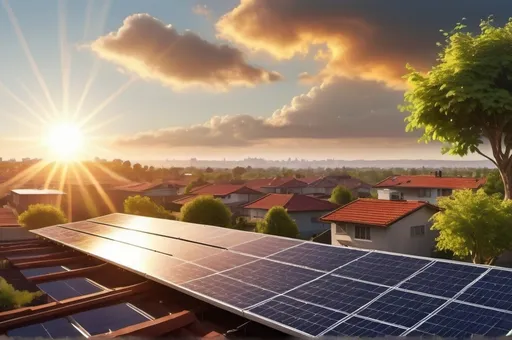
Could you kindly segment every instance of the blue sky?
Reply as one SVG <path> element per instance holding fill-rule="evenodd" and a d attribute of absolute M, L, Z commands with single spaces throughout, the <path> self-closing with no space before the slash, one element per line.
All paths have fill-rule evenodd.
<path fill-rule="evenodd" d="M 279 157 L 368 159 L 389 158 L 440 158 L 438 146 L 417 145 L 414 136 L 405 135 L 403 117 L 396 109 L 403 92 L 395 82 L 394 65 L 404 65 L 410 59 L 394 60 L 395 54 L 385 52 L 386 44 L 375 50 L 371 58 L 359 51 L 347 57 L 347 65 L 341 67 L 332 55 L 325 57 L 317 54 L 318 50 L 336 51 L 334 34 L 317 25 L 326 19 L 321 9 L 335 3 L 328 0 L 313 10 L 309 24 L 301 12 L 292 10 L 282 20 L 292 20 L 285 27 L 262 16 L 259 31 L 235 32 L 244 15 L 230 17 L 221 28 L 219 22 L 242 4 L 234 0 L 211 1 L 115 0 L 78 1 L 36 0 L 3 1 L 0 11 L 0 43 L 3 61 L 0 65 L 0 82 L 12 93 L 40 114 L 51 107 L 37 78 L 8 14 L 9 6 L 16 17 L 31 54 L 55 104 L 56 112 L 46 125 L 39 122 L 7 92 L 0 88 L 0 111 L 2 116 L 0 157 L 38 156 L 45 151 L 39 146 L 40 136 L 56 121 L 68 118 L 75 110 L 89 78 L 96 68 L 97 72 L 80 112 L 82 119 L 133 77 L 135 81 L 85 125 L 85 129 L 99 127 L 89 134 L 90 153 L 109 158 L 117 156 L 141 159 L 170 158 L 242 158 L 248 156 Z M 196 85 L 180 89 L 156 78 L 143 79 L 127 64 L 105 57 L 108 45 L 96 54 L 89 46 L 121 28 L 125 19 L 137 13 L 147 13 L 149 19 L 171 25 L 180 35 L 189 30 L 214 46 L 227 44 L 243 56 L 245 65 L 265 74 L 276 71 L 281 77 L 276 81 L 256 81 L 250 86 L 229 85 L 224 91 Z M 319 44 L 313 39 L 288 44 L 285 40 L 292 34 L 286 28 L 319 34 Z M 69 86 L 63 85 L 61 46 L 62 36 L 65 40 L 65 51 L 69 53 Z M 371 25 L 373 18 L 368 8 L 368 16 L 351 1 L 347 1 L 347 16 L 362 15 Z M 467 10 L 474 21 L 484 17 L 490 12 L 477 4 Z M 440 27 L 430 25 L 408 34 L 407 39 L 423 39 L 423 30 L 431 30 L 435 35 Z M 366 74 L 370 63 L 394 70 L 389 74 Z M 454 7 L 444 22 L 452 24 L 466 13 Z M 347 41 L 353 42 L 356 35 L 339 20 L 340 36 L 347 30 Z M 304 72 L 319 76 L 307 82 L 300 81 L 298 75 Z M 411 51 L 410 61 L 424 62 L 416 56 L 431 52 Z M 395 20 L 390 16 L 387 29 L 397 31 L 407 26 L 393 27 Z M 232 129 L 241 120 L 246 126 L 241 134 Z M 195 6 L 207 6 L 207 15 L 195 13 Z M 203 126 L 215 116 L 223 116 L 216 125 Z M 284 6 L 269 7 L 269 11 L 275 10 L 278 21 Z M 282 127 L 298 123 L 303 125 L 300 129 Z M 340 123 L 339 134 L 332 126 L 331 121 Z M 308 46 L 308 53 L 296 52 L 302 47 Z M 270 36 L 283 37 L 282 50 L 280 42 Z M 501 10 L 504 5 L 496 5 L 489 10 Z M 410 7 L 395 11 L 413 11 L 415 7 Z M 68 110 L 63 106 L 67 92 Z M 204 55 L 205 63 L 215 58 Z M 361 134 L 351 134 L 361 126 Z M 391 39 L 389 49 L 395 48 Z M 388 114 L 391 120 L 383 119 Z"/>

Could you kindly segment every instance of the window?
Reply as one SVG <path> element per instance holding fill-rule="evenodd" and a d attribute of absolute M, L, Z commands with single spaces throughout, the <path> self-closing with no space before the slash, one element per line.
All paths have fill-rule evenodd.
<path fill-rule="evenodd" d="M 417 196 L 422 197 L 431 197 L 431 189 L 419 189 L 419 195 Z"/>
<path fill-rule="evenodd" d="M 424 236 L 425 234 L 425 225 L 420 225 L 418 226 L 412 226 L 411 229 L 411 237 Z"/>
<path fill-rule="evenodd" d="M 371 240 L 370 231 L 370 227 L 362 226 L 355 226 L 355 239 L 366 240 Z"/>

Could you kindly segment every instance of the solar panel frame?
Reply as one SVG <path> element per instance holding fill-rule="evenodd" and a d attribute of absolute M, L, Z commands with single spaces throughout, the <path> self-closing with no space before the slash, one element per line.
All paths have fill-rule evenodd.
<path fill-rule="evenodd" d="M 394 336 L 398 336 L 403 333 L 406 329 L 384 323 L 363 318 L 356 316 L 351 316 L 351 317 L 333 327 L 326 332 L 321 334 L 321 336 L 350 337 L 375 337 Z M 381 333 L 374 330 L 378 327 L 383 330 Z"/>

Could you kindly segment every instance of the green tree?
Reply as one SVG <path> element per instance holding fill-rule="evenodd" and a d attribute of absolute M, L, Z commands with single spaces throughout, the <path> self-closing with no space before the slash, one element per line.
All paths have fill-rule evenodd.
<path fill-rule="evenodd" d="M 297 225 L 293 219 L 289 215 L 284 207 L 275 206 L 268 211 L 263 221 L 258 222 L 257 227 L 257 231 L 261 233 L 293 238 L 297 238 L 299 235 L 299 231 Z"/>
<path fill-rule="evenodd" d="M 41 296 L 43 292 L 37 291 L 39 292 L 18 291 L 10 284 L 4 279 L 0 276 L 0 311 L 5 311 L 21 307 L 29 304 L 36 298 Z"/>
<path fill-rule="evenodd" d="M 246 168 L 238 166 L 234 168 L 233 167 L 232 172 L 233 178 L 238 179 L 242 177 L 246 172 L 247 171 Z"/>
<path fill-rule="evenodd" d="M 439 198 L 438 203 L 441 211 L 435 214 L 432 219 L 434 221 L 432 229 L 439 231 L 436 248 L 441 251 L 451 251 L 455 256 L 463 258 L 470 257 L 473 263 L 488 264 L 493 264 L 498 257 L 505 251 L 512 248 L 512 200 L 502 200 L 498 195 L 488 196 L 482 188 L 476 192 L 469 190 L 454 191 L 452 197 L 445 197 Z"/>
<path fill-rule="evenodd" d="M 172 213 L 168 211 L 161 206 L 152 201 L 149 197 L 137 195 L 126 198 L 123 204 L 125 213 L 128 214 L 157 218 L 174 220 L 176 219 Z"/>
<path fill-rule="evenodd" d="M 193 189 L 199 187 L 208 183 L 204 178 L 205 177 L 201 175 L 195 180 L 190 182 L 185 189 L 185 194 L 186 194 L 190 193 Z"/>
<path fill-rule="evenodd" d="M 497 194 L 502 198 L 504 197 L 504 185 L 499 173 L 499 171 L 495 170 L 493 170 L 487 177 L 487 181 L 484 187 L 485 192 L 490 195 Z"/>
<path fill-rule="evenodd" d="M 44 204 L 36 204 L 34 205 L 30 205 L 27 210 L 18 216 L 18 223 L 29 230 L 31 230 L 54 225 L 63 224 L 67 223 L 67 219 L 64 213 L 58 208 L 52 205 Z"/>
<path fill-rule="evenodd" d="M 438 46 L 443 47 L 436 64 L 426 75 L 407 65 L 410 73 L 406 75 L 410 88 L 405 95 L 405 102 L 401 109 L 411 113 L 407 118 L 407 131 L 422 130 L 423 134 L 420 140 L 426 142 L 439 141 L 445 144 L 441 152 L 455 155 L 464 156 L 470 153 L 477 153 L 491 161 L 498 169 L 504 184 L 504 199 L 512 199 L 512 29 L 512 17 L 504 27 L 495 27 L 491 19 L 480 22 L 480 34 L 473 34 L 465 31 L 465 26 L 458 23 L 453 31 L 445 33 L 446 43 Z M 484 153 L 481 148 L 486 141 L 491 147 L 491 155 Z"/>
<path fill-rule="evenodd" d="M 352 193 L 348 189 L 343 186 L 338 185 L 332 192 L 329 200 L 332 204 L 333 203 L 341 205 L 344 205 L 352 201 L 353 199 Z"/>
<path fill-rule="evenodd" d="M 123 164 L 123 166 L 127 168 L 131 168 L 131 162 L 127 160 L 128 161 L 124 161 Z"/>
<path fill-rule="evenodd" d="M 231 212 L 227 206 L 223 204 L 220 200 L 213 197 L 204 195 L 206 196 L 200 196 L 182 206 L 180 212 L 182 221 L 187 222 L 200 224 L 204 224 L 222 227 L 231 227 Z"/>

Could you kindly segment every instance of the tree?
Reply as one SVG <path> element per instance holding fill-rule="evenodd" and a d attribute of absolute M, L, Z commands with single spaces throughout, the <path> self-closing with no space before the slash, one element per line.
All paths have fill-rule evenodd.
<path fill-rule="evenodd" d="M 505 251 L 511 249 L 512 243 L 512 204 L 512 200 L 502 200 L 498 195 L 488 196 L 482 188 L 475 192 L 468 190 L 455 190 L 451 197 L 445 197 L 439 198 L 438 203 L 441 210 L 432 217 L 433 223 L 432 229 L 439 231 L 436 248 L 441 251 L 451 251 L 456 257 L 470 257 L 473 263 L 488 264 L 493 264 L 498 257 Z"/>
<path fill-rule="evenodd" d="M 126 198 L 123 204 L 125 213 L 128 214 L 157 218 L 174 220 L 176 219 L 172 213 L 166 210 L 161 206 L 152 201 L 149 197 L 137 195 Z"/>
<path fill-rule="evenodd" d="M 283 207 L 275 206 L 268 211 L 263 221 L 258 222 L 257 227 L 257 231 L 261 233 L 294 238 L 299 237 L 299 231 L 297 225 L 293 219 L 288 215 L 287 211 Z"/>
<path fill-rule="evenodd" d="M 493 170 L 487 177 L 487 181 L 484 187 L 484 191 L 489 195 L 498 194 L 502 199 L 504 196 L 504 186 L 503 181 L 502 181 L 498 170 Z"/>
<path fill-rule="evenodd" d="M 512 76 L 512 17 L 504 27 L 495 27 L 491 18 L 480 23 L 480 34 L 474 34 L 464 31 L 465 26 L 459 23 L 452 32 L 445 33 L 446 44 L 439 44 L 443 49 L 440 54 L 436 64 L 427 74 L 423 74 L 407 64 L 410 73 L 406 75 L 410 88 L 405 95 L 405 102 L 401 109 L 411 113 L 407 118 L 407 131 L 423 130 L 423 135 L 420 140 L 426 142 L 439 141 L 445 144 L 441 152 L 455 155 L 464 156 L 470 153 L 477 153 L 491 161 L 498 169 L 504 184 L 504 199 L 512 199 Z M 481 148 L 486 141 L 490 146 L 491 155 L 484 153 Z"/>
<path fill-rule="evenodd" d="M 124 161 L 123 164 L 123 166 L 127 168 L 131 168 L 131 162 L 127 160 L 128 161 Z"/>
<path fill-rule="evenodd" d="M 42 295 L 41 291 L 36 292 L 20 291 L 16 290 L 13 286 L 8 283 L 4 278 L 0 277 L 0 311 L 5 311 L 21 307 L 29 304 L 36 298 Z"/>
<path fill-rule="evenodd" d="M 204 178 L 205 177 L 201 175 L 195 180 L 190 182 L 185 189 L 185 194 L 187 194 L 195 188 L 199 187 L 208 183 Z"/>
<path fill-rule="evenodd" d="M 231 210 L 219 200 L 211 196 L 200 196 L 183 205 L 180 211 L 182 221 L 186 222 L 211 225 L 221 227 L 231 227 Z"/>
<path fill-rule="evenodd" d="M 352 201 L 353 199 L 352 193 L 346 187 L 339 185 L 332 191 L 329 201 L 332 203 L 338 204 L 340 205 L 344 205 Z"/>
<path fill-rule="evenodd" d="M 232 169 L 232 174 L 234 178 L 241 178 L 242 175 L 246 173 L 246 168 L 238 166 Z"/>
<path fill-rule="evenodd" d="M 214 169 L 210 167 L 207 167 L 205 170 L 206 173 L 213 173 L 214 171 Z"/>
<path fill-rule="evenodd" d="M 27 210 L 18 216 L 18 223 L 29 230 L 31 230 L 54 225 L 63 224 L 67 223 L 67 219 L 63 212 L 58 208 L 52 205 L 44 204 L 36 204 L 34 205 L 30 205 Z"/>

